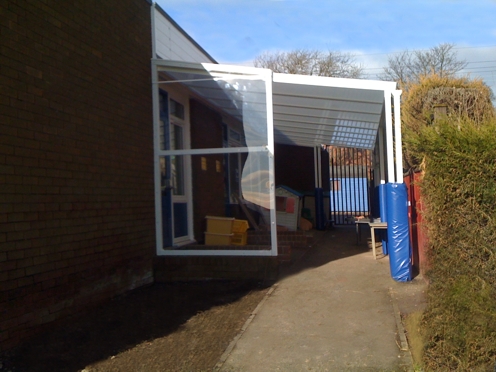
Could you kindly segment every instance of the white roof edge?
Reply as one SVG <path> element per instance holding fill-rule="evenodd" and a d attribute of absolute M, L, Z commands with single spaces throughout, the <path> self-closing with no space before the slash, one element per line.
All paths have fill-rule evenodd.
<path fill-rule="evenodd" d="M 277 83 L 297 84 L 306 85 L 322 86 L 327 87 L 347 88 L 388 91 L 392 91 L 396 90 L 397 84 L 396 82 L 376 80 L 353 79 L 345 78 L 326 77 L 320 76 L 301 75 L 278 73 L 273 73 L 273 81 Z"/>
<path fill-rule="evenodd" d="M 284 83 L 291 84 L 310 85 L 328 87 L 363 89 L 368 90 L 393 91 L 397 90 L 397 83 L 389 81 L 340 78 L 319 76 L 301 75 L 278 73 L 274 73 L 269 69 L 246 66 L 221 64 L 203 63 L 197 63 L 178 61 L 174 61 L 159 59 L 152 59 L 152 64 L 157 66 L 196 69 L 202 69 L 213 72 L 241 74 L 260 75 L 266 77 L 272 75 L 273 83 Z"/>
<path fill-rule="evenodd" d="M 210 63 L 199 63 L 191 62 L 175 61 L 160 59 L 152 59 L 152 64 L 158 66 L 179 68 L 192 69 L 196 70 L 201 69 L 211 72 L 227 73 L 251 75 L 258 75 L 266 77 L 272 74 L 271 70 L 263 68 L 259 68 L 247 66 L 237 65 L 218 64 Z"/>

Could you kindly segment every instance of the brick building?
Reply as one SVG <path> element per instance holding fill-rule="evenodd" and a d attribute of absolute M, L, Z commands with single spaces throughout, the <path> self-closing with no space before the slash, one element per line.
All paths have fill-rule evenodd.
<path fill-rule="evenodd" d="M 152 110 L 150 87 L 151 28 L 150 3 L 144 0 L 8 1 L 0 4 L 0 65 L 0 291 L 0 350 L 16 345 L 47 324 L 124 291 L 152 282 L 153 278 L 151 261 L 155 251 Z"/>

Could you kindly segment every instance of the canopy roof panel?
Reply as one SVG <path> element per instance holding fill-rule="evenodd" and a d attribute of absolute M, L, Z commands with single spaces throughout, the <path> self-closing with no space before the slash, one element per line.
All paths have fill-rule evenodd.
<path fill-rule="evenodd" d="M 230 77 L 222 74 L 234 74 L 243 79 L 256 81 L 272 77 L 272 99 L 274 134 L 274 141 L 278 143 L 310 147 L 319 146 L 323 144 L 336 146 L 369 149 L 374 149 L 379 126 L 384 117 L 385 96 L 390 97 L 392 92 L 396 90 L 396 82 L 297 75 L 273 73 L 269 70 L 251 67 L 210 64 L 197 64 L 158 60 L 154 60 L 160 70 L 166 71 L 169 77 L 187 86 L 190 90 L 230 116 L 241 118 L 243 101 L 252 100 L 259 103 L 250 105 L 253 112 L 259 112 L 261 117 L 266 117 L 266 108 L 261 97 L 265 93 L 259 90 L 256 83 L 244 85 L 240 90 Z"/>
<path fill-rule="evenodd" d="M 378 81 L 295 75 L 277 74 L 276 72 L 273 76 L 273 103 L 275 138 L 275 143 L 280 143 L 313 147 L 322 144 L 344 147 L 374 149 L 377 133 L 384 108 L 384 91 L 391 91 L 396 89 L 396 83 Z"/>

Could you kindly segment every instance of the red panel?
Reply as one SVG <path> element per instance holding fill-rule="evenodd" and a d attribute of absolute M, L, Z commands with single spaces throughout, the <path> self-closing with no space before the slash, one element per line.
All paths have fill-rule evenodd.
<path fill-rule="evenodd" d="M 288 197 L 286 200 L 286 212 L 289 213 L 294 213 L 295 207 L 295 199 L 291 197 Z"/>
<path fill-rule="evenodd" d="M 408 188 L 408 192 L 410 205 L 408 210 L 410 226 L 410 235 L 412 250 L 412 264 L 420 273 L 424 273 L 428 267 L 427 257 L 426 253 L 427 247 L 427 237 L 425 233 L 422 218 L 422 203 L 420 189 L 420 185 L 422 176 L 420 172 L 412 173 L 404 177 L 404 181 Z"/>

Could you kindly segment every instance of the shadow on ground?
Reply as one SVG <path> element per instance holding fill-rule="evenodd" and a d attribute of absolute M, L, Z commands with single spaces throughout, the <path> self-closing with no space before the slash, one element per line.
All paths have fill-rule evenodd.
<path fill-rule="evenodd" d="M 296 274 L 301 271 L 322 266 L 332 261 L 338 260 L 368 252 L 372 255 L 370 236 L 363 231 L 358 239 L 354 225 L 340 225 L 324 231 L 313 231 L 314 235 L 314 243 L 307 249 L 294 249 L 292 253 L 293 257 L 291 261 L 282 265 L 279 275 L 279 280 L 287 276 Z M 380 245 L 376 248 L 377 252 L 377 260 L 388 260 L 388 256 L 382 255 L 382 248 Z M 414 279 L 419 275 L 419 271 L 417 267 L 412 267 L 412 279 Z"/>
<path fill-rule="evenodd" d="M 176 370 L 198 370 L 210 364 L 214 366 L 217 360 L 244 323 L 266 292 L 266 285 L 256 282 L 212 281 L 189 283 L 158 284 L 136 290 L 114 299 L 82 316 L 76 316 L 59 324 L 51 331 L 44 333 L 19 349 L 5 361 L 0 371 L 24 372 L 37 371 L 79 371 L 96 363 L 94 367 L 85 370 L 119 371 Z M 97 363 L 108 359 L 119 363 L 119 353 L 128 353 L 124 365 L 99 365 Z M 164 356 L 147 367 L 150 353 Z M 156 341 L 162 339 L 166 339 L 166 349 L 161 349 Z M 133 354 L 128 352 L 138 345 L 142 345 Z M 192 353 L 198 359 L 198 363 L 191 362 Z M 208 345 L 220 351 L 208 350 Z M 199 350 L 192 347 L 193 342 L 197 344 Z M 196 324 L 191 320 L 197 318 Z"/>
<path fill-rule="evenodd" d="M 338 226 L 327 230 L 321 231 L 313 231 L 314 237 L 314 243 L 307 249 L 294 249 L 292 253 L 292 261 L 282 265 L 279 276 L 279 280 L 287 276 L 296 274 L 301 271 L 310 269 L 322 266 L 330 262 L 371 251 L 368 245 L 367 239 L 363 236 L 359 242 L 357 238 L 354 226 Z M 319 254 L 315 253 L 318 249 Z"/>
<path fill-rule="evenodd" d="M 16 351 L 8 359 L 4 359 L 2 372 L 87 371 L 196 371 L 212 369 L 233 338 L 237 335 L 272 283 L 229 281 L 203 281 L 157 284 L 136 290 L 114 299 L 82 316 L 75 316 L 57 325 L 52 331 L 44 333 Z M 338 227 L 324 231 L 315 231 L 315 241 L 311 248 L 294 250 L 292 262 L 281 265 L 279 279 L 341 259 L 369 251 L 366 239 L 358 243 L 353 227 Z"/>

